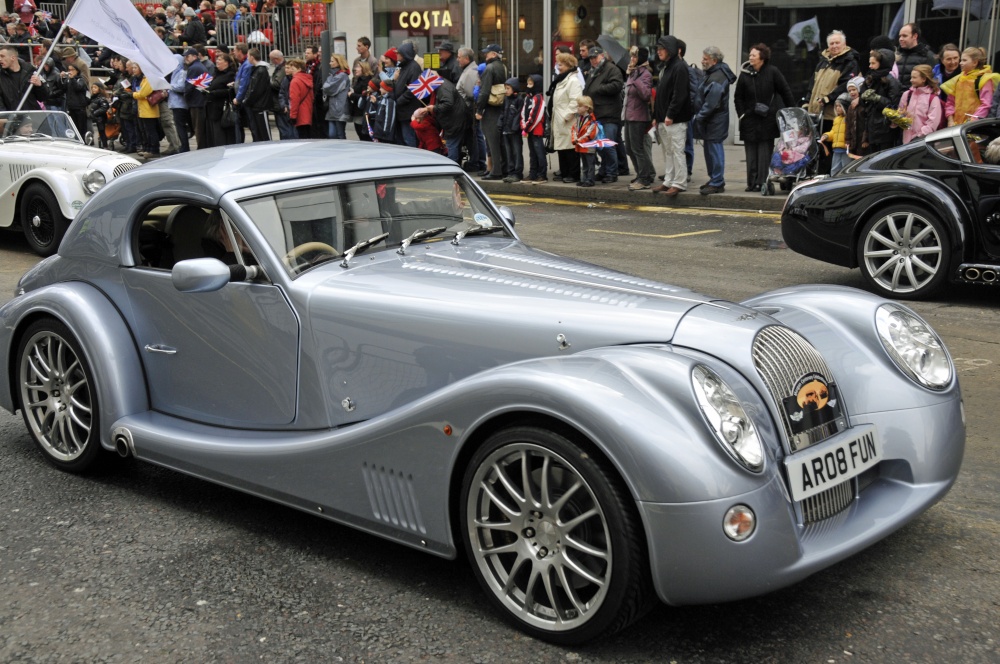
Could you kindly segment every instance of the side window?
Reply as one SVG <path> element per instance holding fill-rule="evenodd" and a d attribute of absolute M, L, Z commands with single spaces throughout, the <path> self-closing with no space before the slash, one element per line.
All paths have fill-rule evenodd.
<path fill-rule="evenodd" d="M 144 215 L 139 227 L 138 240 L 140 263 L 145 267 L 169 270 L 179 261 L 197 258 L 216 258 L 229 265 L 240 264 L 257 265 L 256 261 L 242 237 L 226 216 L 218 209 L 186 204 L 170 204 L 151 208 Z"/>

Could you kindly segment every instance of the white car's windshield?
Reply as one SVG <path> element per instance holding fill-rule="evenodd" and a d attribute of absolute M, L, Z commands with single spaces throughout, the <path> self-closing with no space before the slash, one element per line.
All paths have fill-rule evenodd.
<path fill-rule="evenodd" d="M 290 273 L 295 274 L 315 265 L 346 255 L 347 260 L 364 251 L 377 251 L 422 242 L 450 240 L 456 236 L 488 232 L 503 234 L 507 232 L 500 220 L 463 176 L 440 175 L 402 178 L 381 178 L 312 188 L 244 201 L 240 204 L 264 235 L 278 256 L 283 257 Z"/>
<path fill-rule="evenodd" d="M 15 142 L 19 140 L 66 140 L 82 144 L 82 139 L 68 115 L 62 112 L 50 111 L 21 111 L 13 112 L 0 112 L 0 140 L 7 142 Z"/>

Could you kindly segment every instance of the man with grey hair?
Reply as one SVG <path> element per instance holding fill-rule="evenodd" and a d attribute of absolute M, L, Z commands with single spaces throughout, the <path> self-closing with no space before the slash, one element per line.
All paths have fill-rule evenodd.
<path fill-rule="evenodd" d="M 485 170 L 485 141 L 479 122 L 474 116 L 476 103 L 475 90 L 479 77 L 475 51 L 468 47 L 460 47 L 456 56 L 461 72 L 456 87 L 460 96 L 465 102 L 469 115 L 463 142 L 468 152 L 468 159 L 464 168 L 469 172 L 478 173 Z"/>
<path fill-rule="evenodd" d="M 700 194 L 705 195 L 723 193 L 725 185 L 725 157 L 723 144 L 728 136 L 729 122 L 729 93 L 731 84 L 736 81 L 736 76 L 724 62 L 721 50 L 715 46 L 709 46 L 703 50 L 702 67 L 705 72 L 705 77 L 701 85 L 703 103 L 700 109 L 693 109 L 694 115 L 692 121 L 694 138 L 702 140 L 706 165 L 710 180 L 700 188 Z"/>
<path fill-rule="evenodd" d="M 279 140 L 291 140 L 297 138 L 297 133 L 281 102 L 283 86 L 285 88 L 287 97 L 287 87 L 285 83 L 286 76 L 285 67 L 285 58 L 281 50 L 275 49 L 269 52 L 269 61 L 272 68 L 270 78 L 270 82 L 274 103 L 272 110 L 279 135 Z"/>
<path fill-rule="evenodd" d="M 845 93 L 850 79 L 860 74 L 860 67 L 858 53 L 847 45 L 846 35 L 841 30 L 834 30 L 827 37 L 827 49 L 822 52 L 815 71 L 812 89 L 806 109 L 811 113 L 822 113 L 825 120 L 831 123 L 835 114 L 833 102 L 839 95 Z"/>

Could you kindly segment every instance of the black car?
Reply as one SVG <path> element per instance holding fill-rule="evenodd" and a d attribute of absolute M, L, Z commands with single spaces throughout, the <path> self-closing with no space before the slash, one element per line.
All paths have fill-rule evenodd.
<path fill-rule="evenodd" d="M 782 233 L 787 246 L 800 254 L 845 267 L 860 267 L 865 280 L 878 294 L 899 299 L 916 299 L 928 296 L 948 281 L 1000 285 L 1000 139 L 1000 119 L 989 119 L 939 130 L 919 140 L 857 160 L 833 177 L 814 179 L 792 190 L 782 213 Z"/>

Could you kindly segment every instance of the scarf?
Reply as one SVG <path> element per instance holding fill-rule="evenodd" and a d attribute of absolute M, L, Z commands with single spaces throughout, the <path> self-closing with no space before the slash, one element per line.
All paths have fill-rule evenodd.
<path fill-rule="evenodd" d="M 571 74 L 575 75 L 578 68 L 575 68 L 559 74 L 554 78 L 546 94 L 546 95 L 551 97 L 554 93 L 554 91 L 558 85 L 560 83 L 568 76 Z"/>

